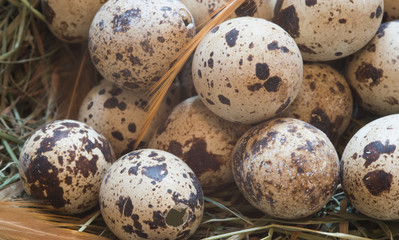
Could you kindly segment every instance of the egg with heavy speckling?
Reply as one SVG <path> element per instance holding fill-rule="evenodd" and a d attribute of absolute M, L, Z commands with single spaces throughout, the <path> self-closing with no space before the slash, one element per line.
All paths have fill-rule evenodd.
<path fill-rule="evenodd" d="M 19 159 L 19 170 L 22 184 L 26 192 L 34 199 L 43 200 L 64 213 L 69 214 L 75 214 L 80 213 L 95 207 L 98 203 L 98 199 L 101 180 L 109 167 L 115 159 L 111 146 L 104 136 L 101 135 L 88 125 L 74 120 L 58 120 L 43 126 L 34 132 L 26 141 L 21 151 Z"/>
<path fill-rule="evenodd" d="M 61 1 L 55 0 L 42 0 L 41 3 L 44 17 L 47 21 L 49 28 L 56 37 L 65 42 L 72 43 L 85 42 L 88 38 L 90 25 L 95 15 L 100 8 L 107 0 L 65 0 Z"/>
<path fill-rule="evenodd" d="M 179 0 L 158 1 L 140 0 L 110 0 L 99 10 L 93 20 L 89 34 L 89 50 L 93 63 L 102 76 L 106 79 L 124 87 L 132 89 L 140 88 L 142 89 L 151 87 L 168 71 L 171 63 L 177 56 L 180 50 L 192 39 L 195 34 L 195 25 L 190 12 Z"/>
<path fill-rule="evenodd" d="M 394 114 L 399 112 L 399 84 L 398 80 L 399 70 L 399 47 L 398 43 L 399 29 L 399 21 L 392 21 L 381 24 L 376 36 L 360 51 L 350 57 L 346 66 L 346 75 L 349 83 L 353 88 L 359 103 L 364 109 L 377 114 L 382 115 Z"/>
<path fill-rule="evenodd" d="M 398 130 L 399 114 L 394 114 L 377 119 L 363 126 L 359 131 L 355 133 L 346 146 L 341 159 L 341 184 L 346 196 L 358 211 L 373 218 L 384 220 L 399 220 L 399 203 L 398 199 L 399 193 L 399 150 L 397 147 L 399 144 Z"/>
<path fill-rule="evenodd" d="M 294 219 L 308 216 L 320 210 L 330 199 L 333 195 L 339 182 L 339 161 L 337 153 L 333 145 L 328 138 L 322 131 L 307 123 L 297 119 L 287 118 L 276 118 L 257 125 L 249 130 L 239 139 L 234 150 L 233 159 L 233 175 L 239 189 L 250 203 L 262 211 L 274 217 L 286 219 Z"/>
<path fill-rule="evenodd" d="M 277 2 L 273 21 L 285 29 L 294 38 L 300 49 L 304 60 L 309 61 L 327 61 L 345 57 L 356 52 L 368 43 L 373 37 L 378 29 L 383 17 L 384 5 L 384 0 L 308 0 L 304 1 L 290 0 L 286 0 Z"/>
<path fill-rule="evenodd" d="M 134 150 L 133 147 L 136 142 L 140 129 L 141 129 L 148 114 L 145 110 L 151 97 L 145 91 L 129 90 L 121 88 L 107 81 L 103 80 L 99 85 L 94 87 L 87 95 L 83 101 L 78 114 L 78 120 L 88 124 L 106 137 L 112 146 L 117 158 L 129 152 Z M 170 90 L 161 104 L 148 130 L 142 140 L 139 147 L 144 149 L 148 144 L 157 127 L 166 119 L 173 108 L 179 101 L 179 96 L 177 90 L 172 86 Z"/>
<path fill-rule="evenodd" d="M 206 24 L 212 17 L 215 12 L 227 4 L 230 0 L 181 0 L 181 2 L 185 4 L 192 14 L 194 18 L 196 25 L 200 28 Z M 230 18 L 247 16 L 263 18 L 269 20 L 272 18 L 276 0 L 246 0 L 231 14 Z"/>
<path fill-rule="evenodd" d="M 304 66 L 304 77 L 300 92 L 294 102 L 280 115 L 286 117 L 290 117 L 299 119 L 309 123 L 323 131 L 330 139 L 333 142 L 344 132 L 348 125 L 352 116 L 353 104 L 351 90 L 345 78 L 335 69 L 328 65 L 320 63 L 306 63 Z"/>
<path fill-rule="evenodd" d="M 193 80 L 196 91 L 205 105 L 218 116 L 230 121 L 248 124 L 260 122 L 275 116 L 283 111 L 292 103 L 299 92 L 303 76 L 303 62 L 299 49 L 291 36 L 279 26 L 269 21 L 263 19 L 250 17 L 240 17 L 223 22 L 208 33 L 200 42 L 195 52 L 192 65 Z"/>
<path fill-rule="evenodd" d="M 109 169 L 103 179 L 100 190 L 100 202 L 101 212 L 106 224 L 117 237 L 121 239 L 187 239 L 195 232 L 201 221 L 204 209 L 204 201 L 202 189 L 198 179 L 190 168 L 180 159 L 174 155 L 164 151 L 152 149 L 144 149 L 131 152 L 118 159 Z"/>
<path fill-rule="evenodd" d="M 175 155 L 187 163 L 199 179 L 202 187 L 205 192 L 215 191 L 228 184 L 234 182 L 231 170 L 231 158 L 233 149 L 238 139 L 250 126 L 237 123 L 232 123 L 217 116 L 204 106 L 198 96 L 187 99 L 175 107 L 164 123 L 158 129 L 149 143 L 149 148 L 161 149 L 169 152 Z"/>

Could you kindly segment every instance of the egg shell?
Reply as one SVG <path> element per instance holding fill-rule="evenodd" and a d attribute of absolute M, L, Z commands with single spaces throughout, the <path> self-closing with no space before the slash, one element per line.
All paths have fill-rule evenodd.
<path fill-rule="evenodd" d="M 345 78 L 335 69 L 328 65 L 320 63 L 306 63 L 304 66 L 304 76 L 302 85 L 299 93 L 295 100 L 280 116 L 296 118 L 309 123 L 326 133 L 329 138 L 333 142 L 344 132 L 348 125 L 352 116 L 353 104 L 351 90 Z"/>
<path fill-rule="evenodd" d="M 303 61 L 299 50 L 296 44 L 286 31 L 272 22 L 263 19 L 250 17 L 242 17 L 229 20 L 217 26 L 202 39 L 195 51 L 192 68 L 194 86 L 203 103 L 215 114 L 229 121 L 247 124 L 257 123 L 275 116 L 283 111 L 292 103 L 299 92 L 303 76 Z"/>
<path fill-rule="evenodd" d="M 333 1 L 329 0 L 308 0 L 304 1 L 290 0 L 285 0 L 277 2 L 273 21 L 282 27 L 294 38 L 300 49 L 304 60 L 307 61 L 328 61 L 344 57 L 354 53 L 367 44 L 374 36 L 382 20 L 384 7 L 384 0 L 337 0 Z"/>
<path fill-rule="evenodd" d="M 177 156 L 189 165 L 199 179 L 202 187 L 205 192 L 210 192 L 228 184 L 234 182 L 231 167 L 231 158 L 233 149 L 238 139 L 250 126 L 230 122 L 219 117 L 206 108 L 197 95 L 187 99 L 175 107 L 170 115 L 158 129 L 149 143 L 149 148 L 161 149 L 171 153 Z"/>
<path fill-rule="evenodd" d="M 376 219 L 387 220 L 395 220 L 399 219 L 399 203 L 398 199 L 399 193 L 399 164 L 397 160 L 399 157 L 399 150 L 397 147 L 399 144 L 398 127 L 399 117 L 398 113 L 391 115 L 379 118 L 363 126 L 350 140 L 346 146 L 341 159 L 341 183 L 346 196 L 357 210 L 364 214 Z"/>
<path fill-rule="evenodd" d="M 399 84 L 398 80 L 399 70 L 399 43 L 398 39 L 399 33 L 399 21 L 392 21 L 381 24 L 377 33 L 370 43 L 361 50 L 349 58 L 346 70 L 346 75 L 349 83 L 353 88 L 356 94 L 358 103 L 365 109 L 376 114 L 385 115 L 393 114 L 399 112 Z"/>
<path fill-rule="evenodd" d="M 201 29 L 212 18 L 212 14 L 227 4 L 230 0 L 181 0 L 181 2 L 185 4 L 192 14 L 195 22 L 199 29 Z M 272 19 L 276 0 L 247 0 L 237 8 L 229 17 L 230 18 L 247 16 L 263 18 L 267 20 Z"/>
<path fill-rule="evenodd" d="M 339 181 L 339 159 L 333 145 L 328 138 L 322 131 L 307 123 L 300 120 L 289 118 L 276 118 L 257 125 L 246 132 L 237 142 L 233 155 L 233 176 L 238 187 L 246 199 L 254 206 L 267 214 L 277 218 L 292 219 L 306 217 L 320 210 L 332 197 Z"/>
<path fill-rule="evenodd" d="M 386 22 L 395 20 L 399 20 L 399 2 L 396 0 L 384 0 L 384 17 L 383 21 Z"/>
<path fill-rule="evenodd" d="M 140 130 L 143 126 L 148 113 L 145 109 L 151 97 L 147 93 L 143 91 L 123 89 L 107 81 L 103 81 L 91 90 L 83 101 L 78 114 L 78 120 L 88 124 L 106 137 L 111 144 L 116 154 L 117 158 L 129 152 L 134 150 L 133 147 L 137 139 Z M 178 92 L 172 87 L 161 104 L 146 134 L 140 143 L 139 148 L 143 148 L 147 147 L 149 142 L 157 127 L 166 119 L 178 100 L 173 97 L 178 97 Z"/>
<path fill-rule="evenodd" d="M 65 0 L 61 1 L 57 0 L 41 0 L 43 14 L 48 24 L 49 28 L 56 37 L 64 42 L 73 43 L 85 42 L 88 38 L 89 30 L 92 21 L 95 15 L 100 8 L 107 0 Z"/>
<path fill-rule="evenodd" d="M 59 120 L 45 125 L 34 132 L 26 141 L 21 151 L 19 159 L 19 171 L 22 184 L 25 190 L 32 198 L 45 201 L 54 207 L 67 214 L 75 214 L 80 213 L 95 207 L 98 203 L 98 199 L 101 180 L 107 170 L 115 159 L 111 146 L 105 138 L 88 125 L 74 120 Z"/>
<path fill-rule="evenodd" d="M 89 34 L 89 50 L 91 58 L 96 68 L 104 78 L 126 88 L 133 89 L 147 89 L 155 84 L 169 69 L 172 62 L 178 56 L 178 52 L 192 39 L 195 34 L 195 25 L 190 12 L 179 0 L 160 1 L 140 0 L 110 0 L 99 10 L 93 20 Z"/>
<path fill-rule="evenodd" d="M 102 182 L 100 192 L 100 202 L 101 212 L 106 224 L 117 237 L 121 239 L 186 239 L 194 233 L 201 221 L 204 209 L 204 203 L 203 194 L 200 183 L 193 172 L 182 160 L 167 152 L 153 149 L 144 149 L 130 152 L 116 161 L 107 172 Z M 185 213 L 179 216 L 178 212 Z"/>

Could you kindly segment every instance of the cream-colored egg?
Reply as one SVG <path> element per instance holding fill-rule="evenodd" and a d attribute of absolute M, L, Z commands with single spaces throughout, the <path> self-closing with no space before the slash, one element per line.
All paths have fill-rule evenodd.
<path fill-rule="evenodd" d="M 86 123 L 91 126 L 106 137 L 111 144 L 117 157 L 119 157 L 133 150 L 133 146 L 148 114 L 145 109 L 150 99 L 147 93 L 143 91 L 123 89 L 107 81 L 103 80 L 100 84 L 91 90 L 83 101 L 78 114 L 78 120 Z M 156 129 L 168 116 L 174 106 L 175 89 L 172 88 L 167 95 L 156 114 L 147 132 L 138 148 L 143 148 L 147 146 Z"/>
<path fill-rule="evenodd" d="M 42 200 L 64 213 L 69 214 L 75 214 L 84 212 L 96 206 L 98 202 L 100 183 L 107 170 L 115 160 L 111 145 L 105 138 L 88 125 L 74 120 L 58 120 L 45 125 L 34 132 L 26 141 L 21 151 L 19 159 L 19 170 L 22 184 L 25 190 L 33 199 Z"/>
<path fill-rule="evenodd" d="M 285 0 L 278 3 L 273 21 L 285 29 L 294 38 L 300 49 L 304 60 L 309 61 L 328 61 L 344 57 L 354 53 L 367 44 L 373 37 L 378 29 L 383 17 L 384 5 L 384 0 L 333 0 L 308 0 L 304 1 L 290 0 Z"/>
<path fill-rule="evenodd" d="M 199 179 L 204 191 L 209 192 L 217 190 L 221 187 L 233 182 L 233 178 L 231 170 L 231 162 L 232 152 L 236 142 L 249 127 L 245 125 L 230 122 L 219 117 L 206 108 L 198 96 L 187 99 L 176 106 L 164 123 L 158 129 L 149 143 L 149 148 L 161 149 L 169 152 L 175 155 L 187 163 Z"/>
<path fill-rule="evenodd" d="M 43 14 L 47 21 L 50 29 L 55 36 L 61 40 L 70 43 L 85 42 L 88 38 L 90 25 L 95 15 L 100 8 L 107 0 L 65 0 L 61 1 L 57 0 L 41 0 L 42 6 Z"/>
<path fill-rule="evenodd" d="M 179 0 L 159 1 L 135 0 L 110 0 L 99 10 L 93 20 L 89 34 L 89 50 L 93 63 L 102 76 L 106 79 L 126 88 L 133 89 L 139 88 L 143 90 L 152 86 L 168 71 L 172 62 L 177 57 L 180 50 L 192 39 L 195 34 L 195 26 L 191 14 L 187 8 Z"/>
<path fill-rule="evenodd" d="M 237 186 L 245 197 L 251 204 L 267 214 L 277 218 L 292 219 L 305 217 L 317 212 L 332 198 L 339 181 L 339 161 L 337 153 L 333 145 L 328 138 L 322 131 L 307 123 L 300 120 L 289 118 L 276 118 L 257 125 L 246 132 L 239 140 L 236 145 L 233 156 L 233 173 Z"/>
<path fill-rule="evenodd" d="M 398 133 L 399 129 L 399 114 L 394 114 L 377 119 L 367 124 L 358 131 L 350 140 L 346 146 L 341 159 L 341 183 L 347 197 L 356 209 L 362 213 L 376 219 L 387 220 L 399 220 L 399 203 L 398 199 L 399 191 L 399 150 L 397 147 L 399 144 L 399 137 Z"/>
<path fill-rule="evenodd" d="M 304 65 L 304 76 L 302 85 L 299 93 L 295 100 L 280 116 L 296 118 L 309 123 L 326 133 L 330 140 L 334 142 L 346 129 L 352 116 L 353 104 L 351 92 L 350 88 L 344 77 L 335 69 L 328 65 L 320 63 L 308 63 Z"/>
<path fill-rule="evenodd" d="M 100 190 L 100 202 L 101 212 L 106 224 L 115 235 L 121 240 L 130 239 L 187 239 L 194 233 L 200 224 L 204 210 L 204 199 L 201 185 L 193 172 L 182 160 L 167 152 L 153 149 L 145 149 L 131 152 L 118 159 L 109 169 L 103 179 Z"/>
<path fill-rule="evenodd" d="M 275 116 L 283 111 L 292 103 L 299 92 L 303 76 L 303 61 L 297 45 L 287 32 L 277 25 L 264 19 L 249 17 L 233 18 L 224 22 L 212 30 L 202 39 L 195 52 L 192 67 L 193 80 L 196 91 L 205 105 L 218 116 L 230 121 L 247 124 L 260 122 Z"/>
<path fill-rule="evenodd" d="M 388 22 L 388 21 L 399 20 L 399 1 L 395 0 L 384 0 L 384 17 L 383 21 Z"/>
<path fill-rule="evenodd" d="M 398 80 L 399 70 L 399 47 L 398 43 L 399 29 L 399 21 L 390 21 L 382 24 L 372 41 L 360 51 L 350 57 L 346 69 L 346 75 L 349 83 L 353 88 L 357 94 L 359 104 L 365 109 L 374 113 L 381 115 L 385 115 L 399 113 L 399 84 Z"/>

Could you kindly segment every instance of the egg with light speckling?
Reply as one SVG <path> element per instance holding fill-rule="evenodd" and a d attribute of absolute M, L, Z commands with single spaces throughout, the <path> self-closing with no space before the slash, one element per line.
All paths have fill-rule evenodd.
<path fill-rule="evenodd" d="M 89 50 L 92 61 L 99 72 L 104 78 L 117 84 L 122 87 L 133 89 L 147 89 L 154 85 L 169 69 L 172 63 L 178 55 L 179 51 L 192 39 L 195 34 L 195 25 L 191 14 L 184 4 L 177 0 L 160 1 L 156 0 L 109 0 L 100 9 L 95 16 L 90 27 L 88 45 Z"/>
<path fill-rule="evenodd" d="M 246 132 L 237 142 L 233 155 L 233 176 L 238 187 L 244 196 L 252 205 L 271 216 L 286 219 L 294 219 L 306 217 L 319 211 L 332 197 L 337 187 L 339 180 L 339 161 L 337 153 L 332 143 L 322 131 L 307 123 L 297 119 L 289 118 L 276 118 L 257 125 Z"/>
<path fill-rule="evenodd" d="M 55 208 L 66 214 L 75 214 L 84 212 L 98 205 L 98 199 L 101 180 L 108 169 L 115 159 L 111 146 L 105 137 L 86 124 L 72 120 L 58 120 L 43 126 L 35 131 L 26 141 L 21 151 L 19 159 L 19 170 L 22 184 L 25 190 L 32 198 L 45 201 Z"/>
<path fill-rule="evenodd" d="M 383 220 L 399 220 L 399 203 L 398 199 L 399 193 L 399 150 L 397 147 L 399 143 L 398 130 L 399 114 L 394 114 L 379 118 L 363 126 L 349 141 L 344 150 L 341 161 L 341 184 L 346 196 L 357 210 L 370 217 Z"/>
<path fill-rule="evenodd" d="M 223 22 L 210 31 L 200 42 L 194 54 L 192 69 L 194 86 L 203 103 L 216 115 L 229 121 L 247 124 L 257 123 L 273 117 L 282 112 L 292 103 L 299 92 L 303 76 L 303 61 L 299 50 L 295 42 L 287 32 L 277 25 L 264 19 L 249 17 L 240 17 Z"/>
<path fill-rule="evenodd" d="M 384 8 L 384 0 L 307 0 L 303 1 L 293 0 L 279 0 L 276 5 L 273 21 L 283 28 L 294 38 L 300 49 L 304 60 L 307 61 L 327 61 L 342 58 L 358 51 L 372 39 L 382 21 Z"/>
<path fill-rule="evenodd" d="M 117 237 L 121 239 L 187 239 L 196 231 L 202 219 L 204 208 L 204 201 L 202 189 L 199 181 L 192 170 L 180 159 L 174 155 L 164 151 L 152 149 L 144 149 L 131 152 L 118 159 L 109 169 L 102 180 L 100 191 L 100 202 L 101 212 L 106 224 Z"/>

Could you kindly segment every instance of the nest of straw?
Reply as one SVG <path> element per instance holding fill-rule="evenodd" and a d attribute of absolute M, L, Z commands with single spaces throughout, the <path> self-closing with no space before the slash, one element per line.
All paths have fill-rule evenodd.
<path fill-rule="evenodd" d="M 80 104 L 79 100 L 83 99 L 92 86 L 98 82 L 99 77 L 87 56 L 87 47 L 83 44 L 66 44 L 55 38 L 48 30 L 45 20 L 40 12 L 40 0 L 0 0 L 0 39 L 1 43 L 0 60 L 0 193 L 0 239 L 117 239 L 106 227 L 98 208 L 77 216 L 65 216 L 37 202 L 31 201 L 25 193 L 19 180 L 18 165 L 18 156 L 24 142 L 31 133 L 40 126 L 55 119 L 75 118 Z M 236 187 L 232 185 L 224 190 L 205 197 L 205 212 L 202 223 L 192 239 L 367 239 L 394 239 L 399 237 L 399 223 L 394 221 L 379 221 L 360 214 L 349 204 L 343 192 L 339 189 L 328 204 L 316 214 L 304 219 L 289 221 L 271 218 L 253 207 L 242 197 Z M 346 132 L 335 144 L 338 152 L 342 153 L 346 143 L 357 130 L 375 117 L 362 113 L 361 109 L 355 108 L 354 116 Z"/>

